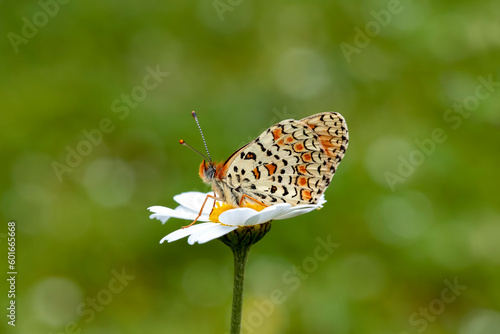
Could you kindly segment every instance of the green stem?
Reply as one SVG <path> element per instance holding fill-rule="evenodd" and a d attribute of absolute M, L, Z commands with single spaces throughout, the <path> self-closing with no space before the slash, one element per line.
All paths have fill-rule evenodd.
<path fill-rule="evenodd" d="M 236 246 L 237 247 L 232 247 L 234 258 L 234 275 L 233 298 L 231 321 L 230 334 L 240 334 L 241 328 L 242 313 L 243 301 L 244 279 L 245 270 L 249 251 L 251 244 L 244 243 Z"/>
<path fill-rule="evenodd" d="M 240 334 L 241 329 L 242 311 L 243 301 L 244 279 L 245 271 L 248 255 L 251 245 L 257 242 L 265 236 L 269 231 L 272 223 L 268 222 L 263 224 L 241 227 L 221 237 L 220 240 L 232 249 L 234 257 L 234 276 L 233 299 L 230 334 Z"/>

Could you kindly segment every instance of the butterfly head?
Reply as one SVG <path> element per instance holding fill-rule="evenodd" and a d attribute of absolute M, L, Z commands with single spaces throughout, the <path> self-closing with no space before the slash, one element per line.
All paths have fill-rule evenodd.
<path fill-rule="evenodd" d="M 217 169 L 216 165 L 211 161 L 208 162 L 204 159 L 200 165 L 199 172 L 199 174 L 202 180 L 206 183 L 212 183 L 213 180 L 215 176 Z"/>

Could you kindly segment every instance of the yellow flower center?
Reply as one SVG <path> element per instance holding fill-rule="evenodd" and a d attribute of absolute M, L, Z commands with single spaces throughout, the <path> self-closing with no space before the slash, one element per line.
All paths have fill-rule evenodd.
<path fill-rule="evenodd" d="M 219 221 L 219 217 L 222 213 L 231 209 L 232 209 L 236 208 L 224 202 L 222 204 L 218 202 L 216 202 L 209 216 L 210 221 L 224 225 Z M 265 206 L 258 204 L 254 204 L 246 203 L 242 207 L 246 207 L 259 211 L 263 210 L 266 206 Z"/>

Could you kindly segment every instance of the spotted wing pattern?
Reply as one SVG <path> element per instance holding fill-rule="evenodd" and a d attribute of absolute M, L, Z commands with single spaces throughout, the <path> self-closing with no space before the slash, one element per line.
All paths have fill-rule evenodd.
<path fill-rule="evenodd" d="M 285 202 L 293 205 L 302 204 L 315 204 L 329 185 L 338 165 L 344 156 L 348 143 L 348 132 L 346 123 L 342 116 L 335 112 L 324 112 L 297 121 L 291 119 L 282 121 L 266 130 L 257 138 L 233 154 L 224 164 L 224 171 L 220 180 L 235 191 L 253 198 L 266 205 L 271 205 Z"/>

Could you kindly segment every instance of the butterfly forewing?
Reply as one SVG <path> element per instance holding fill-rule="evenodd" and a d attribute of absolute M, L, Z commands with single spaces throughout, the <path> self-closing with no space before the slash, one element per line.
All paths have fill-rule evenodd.
<path fill-rule="evenodd" d="M 316 203 L 329 184 L 337 168 L 345 153 L 348 143 L 348 130 L 344 119 L 340 114 L 333 112 L 325 112 L 308 117 L 301 120 L 285 120 L 271 127 L 254 140 L 233 154 L 224 164 L 224 171 L 220 181 L 226 183 L 229 187 L 266 205 L 285 202 L 293 205 Z"/>

